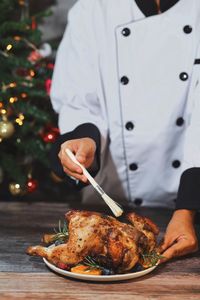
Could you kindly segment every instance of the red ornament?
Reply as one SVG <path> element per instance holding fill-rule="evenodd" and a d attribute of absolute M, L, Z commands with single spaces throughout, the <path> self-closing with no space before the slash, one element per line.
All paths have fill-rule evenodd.
<path fill-rule="evenodd" d="M 47 79 L 45 82 L 45 86 L 47 94 L 50 95 L 50 93 L 52 81 L 51 79 Z"/>
<path fill-rule="evenodd" d="M 34 179 L 33 180 L 32 178 L 28 180 L 26 186 L 28 192 L 31 193 L 36 191 L 38 187 L 38 181 Z"/>
<path fill-rule="evenodd" d="M 29 54 L 29 55 L 27 59 L 29 59 L 27 60 L 34 64 L 35 62 L 39 61 L 42 57 L 40 53 L 38 52 L 40 51 L 35 50 L 33 51 Z"/>
<path fill-rule="evenodd" d="M 54 68 L 54 64 L 52 63 L 48 63 L 47 66 L 48 69 L 53 70 Z"/>
<path fill-rule="evenodd" d="M 58 128 L 49 128 L 41 134 L 42 138 L 45 143 L 54 143 L 56 139 L 60 133 Z"/>

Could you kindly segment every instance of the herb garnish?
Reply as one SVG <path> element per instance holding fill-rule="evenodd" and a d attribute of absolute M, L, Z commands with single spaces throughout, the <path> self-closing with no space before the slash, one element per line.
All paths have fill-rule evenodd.
<path fill-rule="evenodd" d="M 145 265 L 148 265 L 148 267 L 152 267 L 156 265 L 157 264 L 159 260 L 163 258 L 163 256 L 162 256 L 155 251 L 151 251 L 153 252 L 145 253 L 141 254 L 142 258 L 143 261 Z"/>
<path fill-rule="evenodd" d="M 83 264 L 89 267 L 91 268 L 89 269 L 103 269 L 103 267 L 98 264 L 92 257 L 88 256 L 83 260 Z"/>
<path fill-rule="evenodd" d="M 85 258 L 82 263 L 82 265 L 83 263 L 86 267 L 87 265 L 89 270 L 95 269 L 98 269 L 102 271 L 102 275 L 113 275 L 114 273 L 112 269 L 109 269 L 102 266 L 93 258 L 89 256 L 85 257 Z"/>
<path fill-rule="evenodd" d="M 63 225 L 62 227 L 62 223 L 59 219 L 58 231 L 54 228 L 55 233 L 56 233 L 54 237 L 53 238 L 53 242 L 58 242 L 63 243 L 67 241 L 68 239 L 69 234 L 68 231 L 68 227 L 66 221 L 63 221 Z"/>

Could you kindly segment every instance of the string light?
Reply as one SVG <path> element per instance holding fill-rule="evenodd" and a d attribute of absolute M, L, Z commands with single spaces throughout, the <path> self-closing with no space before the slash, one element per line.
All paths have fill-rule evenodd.
<path fill-rule="evenodd" d="M 20 126 L 24 125 L 23 124 L 23 121 L 21 120 L 19 119 L 21 118 L 16 118 L 15 122 Z"/>
<path fill-rule="evenodd" d="M 8 84 L 7 85 L 3 83 L 2 84 L 2 90 L 3 92 L 7 91 L 8 88 L 13 88 L 17 86 L 16 82 L 12 82 Z"/>
<path fill-rule="evenodd" d="M 20 120 L 24 120 L 25 117 L 24 116 L 21 112 L 18 117 L 19 117 Z"/>
<path fill-rule="evenodd" d="M 35 76 L 35 72 L 32 70 L 31 69 L 29 73 L 31 77 L 34 77 Z"/>
<path fill-rule="evenodd" d="M 9 51 L 11 50 L 13 46 L 10 44 L 9 43 L 6 47 L 6 50 Z"/>
<path fill-rule="evenodd" d="M 0 103 L 0 108 L 4 107 L 3 106 L 3 103 L 1 101 Z"/>
<path fill-rule="evenodd" d="M 9 87 L 12 88 L 16 87 L 18 85 L 14 82 L 13 82 L 9 84 Z"/>
<path fill-rule="evenodd" d="M 17 101 L 19 99 L 16 97 L 10 97 L 9 101 L 11 104 Z"/>
<path fill-rule="evenodd" d="M 14 40 L 16 41 L 20 41 L 21 39 L 21 37 L 19 36 L 14 36 Z"/>
<path fill-rule="evenodd" d="M 1 109 L 0 112 L 2 115 L 6 115 L 7 112 L 6 109 Z"/>
<path fill-rule="evenodd" d="M 54 139 L 54 135 L 50 133 L 49 133 L 47 137 L 49 141 L 52 141 Z"/>
<path fill-rule="evenodd" d="M 27 98 L 27 94 L 25 93 L 21 93 L 21 98 L 24 98 L 22 99 Z"/>
<path fill-rule="evenodd" d="M 18 116 L 18 118 L 16 118 L 15 122 L 20 126 L 24 125 L 23 124 L 24 118 L 25 118 L 23 114 L 21 112 Z"/>

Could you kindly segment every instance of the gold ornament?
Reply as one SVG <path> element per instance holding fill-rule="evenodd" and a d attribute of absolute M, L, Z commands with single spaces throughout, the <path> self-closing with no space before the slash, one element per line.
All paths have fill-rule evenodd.
<path fill-rule="evenodd" d="M 4 139 L 9 138 L 12 136 L 15 130 L 13 123 L 7 120 L 8 119 L 3 119 L 0 123 L 0 138 Z"/>
<path fill-rule="evenodd" d="M 13 182 L 9 184 L 9 189 L 10 193 L 14 196 L 21 196 L 25 194 L 25 189 L 23 189 L 23 187 L 18 183 Z"/>

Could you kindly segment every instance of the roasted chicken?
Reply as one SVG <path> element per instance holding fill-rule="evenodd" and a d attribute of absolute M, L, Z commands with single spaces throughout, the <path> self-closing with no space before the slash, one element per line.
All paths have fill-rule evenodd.
<path fill-rule="evenodd" d="M 150 253 L 156 249 L 156 236 L 159 231 L 156 225 L 149 219 L 145 217 L 142 217 L 134 213 L 130 213 L 126 215 L 127 221 L 130 223 L 124 223 L 119 221 L 113 217 L 95 212 L 71 210 L 65 215 L 68 225 L 68 231 L 69 237 L 66 243 L 53 247 L 34 246 L 27 249 L 27 253 L 30 255 L 37 255 L 45 258 L 50 262 L 57 266 L 62 263 L 72 267 L 83 261 L 85 257 L 89 256 L 97 259 L 101 264 L 111 268 L 118 273 L 122 273 L 132 269 L 139 261 L 142 265 L 143 262 L 141 258 L 143 253 Z M 48 241 L 48 236 L 45 234 L 44 241 Z"/>

